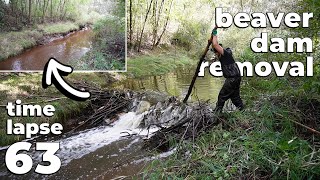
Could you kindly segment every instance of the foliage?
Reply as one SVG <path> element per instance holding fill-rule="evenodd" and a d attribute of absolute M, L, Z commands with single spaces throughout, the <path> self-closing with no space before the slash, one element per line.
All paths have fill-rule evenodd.
<path fill-rule="evenodd" d="M 181 68 L 186 66 L 189 65 L 195 64 L 197 62 L 190 58 L 185 50 L 178 50 L 180 49 L 171 52 L 169 52 L 162 50 L 154 50 L 151 54 L 145 55 L 141 55 L 134 57 L 130 57 L 128 60 L 128 70 L 127 75 L 133 77 L 137 78 L 149 76 L 154 76 L 164 74 L 169 72 L 177 68 Z"/>
<path fill-rule="evenodd" d="M 94 24 L 97 19 L 102 18 L 106 14 L 110 13 L 111 9 L 107 6 L 112 6 L 107 1 L 85 0 L 43 0 L 39 1 L 33 0 L 0 0 L 0 18 L 1 16 L 0 25 L 1 31 L 5 31 L 20 30 L 24 27 L 29 26 L 36 24 L 48 23 L 66 21 L 71 21 L 75 22 L 79 25 L 84 25 L 88 23 Z M 101 7 L 106 9 L 104 11 L 100 11 Z M 113 0 L 109 1 L 113 4 Z"/>
<path fill-rule="evenodd" d="M 69 33 L 71 31 L 73 31 L 79 29 L 79 25 L 78 27 L 75 23 L 69 22 L 66 22 L 62 23 L 48 24 L 44 24 L 38 25 L 39 30 L 44 32 L 46 34 L 52 34 Z"/>
<path fill-rule="evenodd" d="M 115 16 L 122 17 L 126 17 L 126 12 L 124 6 L 125 8 L 126 2 L 125 0 L 117 0 L 115 1 L 116 3 L 116 8 L 113 9 L 113 13 Z"/>
<path fill-rule="evenodd" d="M 313 43 L 314 49 L 312 55 L 314 58 L 315 63 L 314 66 L 314 76 L 310 78 L 306 78 L 303 86 L 306 91 L 312 93 L 316 93 L 320 94 L 320 65 L 318 60 L 320 56 L 320 44 L 319 40 L 320 28 L 320 2 L 316 0 L 303 0 L 298 3 L 300 3 L 299 10 L 301 12 L 313 12 L 315 16 L 311 19 L 310 23 L 310 27 L 306 29 L 301 28 L 293 32 L 301 36 L 306 37 L 312 37 L 314 42 Z"/>
<path fill-rule="evenodd" d="M 244 77 L 240 96 L 245 100 L 247 110 L 243 112 L 223 113 L 221 124 L 210 131 L 204 133 L 192 142 L 182 142 L 179 151 L 166 160 L 154 160 L 144 173 L 145 179 L 256 179 L 318 179 L 320 175 L 320 152 L 318 144 L 320 140 L 319 136 L 296 124 L 300 123 L 319 131 L 320 83 L 319 50 L 319 1 L 315 0 L 284 1 L 233 1 L 225 0 L 216 2 L 216 6 L 222 6 L 232 14 L 243 11 L 248 12 L 296 12 L 300 14 L 304 12 L 313 12 L 314 17 L 310 22 L 310 28 L 294 28 L 290 29 L 282 28 L 278 29 L 267 28 L 270 37 L 286 38 L 291 37 L 309 37 L 313 39 L 314 45 L 314 52 L 309 54 L 303 53 L 254 53 L 250 48 L 250 41 L 255 37 L 259 36 L 261 29 L 254 30 L 249 28 L 243 29 L 232 27 L 225 29 L 219 29 L 219 41 L 227 47 L 231 47 L 235 52 L 236 59 L 242 62 L 247 61 L 252 62 L 253 65 L 263 61 L 271 62 L 298 61 L 305 63 L 306 56 L 314 56 L 314 76 L 294 78 L 287 75 L 283 77 L 276 77 L 274 73 L 268 77 Z M 181 38 L 183 34 L 180 29 L 175 34 L 179 39 L 192 39 L 192 37 Z M 186 40 L 180 44 L 185 47 L 191 47 Z M 193 37 L 193 32 L 188 35 Z"/>
<path fill-rule="evenodd" d="M 8 58 L 8 57 L 16 55 L 20 53 L 25 49 L 30 48 L 36 45 L 39 38 L 42 37 L 42 33 L 38 31 L 34 30 L 25 30 L 27 31 L 19 32 L 12 32 L 1 34 L 0 35 L 1 46 L 0 47 L 0 60 L 2 60 Z"/>
<path fill-rule="evenodd" d="M 207 33 L 206 30 L 208 26 L 208 24 L 201 22 L 197 22 L 197 23 L 185 21 L 186 22 L 182 22 L 180 27 L 178 31 L 172 35 L 171 43 L 179 46 L 184 48 L 188 51 L 192 50 L 196 50 L 205 42 L 207 37 L 206 37 L 202 35 Z"/>
<path fill-rule="evenodd" d="M 75 23 L 67 22 L 64 23 L 60 22 L 62 23 L 44 24 L 39 25 L 33 30 L 24 30 L 17 32 L 11 32 L 1 33 L 0 36 L 0 42 L 1 40 L 2 44 L 0 47 L 0 60 L 3 60 L 9 58 L 9 57 L 17 55 L 27 49 L 37 45 L 39 41 L 41 41 L 45 35 L 60 34 L 64 34 L 77 29 L 79 28 Z"/>
<path fill-rule="evenodd" d="M 164 1 L 158 0 L 131 0 L 127 3 L 128 7 L 127 9 L 128 35 L 128 44 L 130 49 L 139 51 L 143 48 L 154 48 L 160 45 L 170 44 L 173 35 L 177 36 L 181 39 L 181 43 L 185 44 L 188 38 L 187 36 L 183 38 L 179 36 L 185 36 L 188 31 L 195 32 L 197 35 L 202 32 L 201 38 L 196 41 L 197 42 L 207 37 L 204 31 L 207 31 L 211 27 L 208 27 L 210 16 L 206 15 L 198 10 L 206 6 L 206 10 L 212 7 L 213 2 L 202 0 L 197 2 L 189 0 L 185 1 L 165 0 Z M 200 44 L 197 44 L 192 46 L 196 48 Z M 191 6 L 199 8 L 185 8 Z M 189 15 L 193 13 L 193 17 Z M 193 43 L 192 41 L 187 43 Z M 196 36 L 193 40 L 198 37 Z"/>
<path fill-rule="evenodd" d="M 96 70 L 104 70 L 102 71 L 111 70 L 125 70 L 125 55 L 126 57 L 125 48 L 125 20 L 123 6 L 124 1 L 122 0 L 118 2 L 116 7 L 114 11 L 115 14 L 107 16 L 101 19 L 94 24 L 94 42 L 92 50 L 79 60 L 74 60 L 72 63 L 77 70 L 89 70 L 87 69 Z"/>
<path fill-rule="evenodd" d="M 108 17 L 96 23 L 94 27 L 95 35 L 95 42 L 96 52 L 94 65 L 95 69 L 106 70 L 124 70 L 125 62 L 125 27 L 123 18 L 119 17 Z"/>

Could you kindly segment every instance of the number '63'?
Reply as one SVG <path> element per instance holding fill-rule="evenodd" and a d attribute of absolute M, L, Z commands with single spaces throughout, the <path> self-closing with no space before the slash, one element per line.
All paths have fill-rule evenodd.
<path fill-rule="evenodd" d="M 8 170 L 15 174 L 22 175 L 27 173 L 31 170 L 33 165 L 33 161 L 31 157 L 27 154 L 19 153 L 19 151 L 29 151 L 32 145 L 31 143 L 25 142 L 19 142 L 10 146 L 6 152 L 5 161 Z M 45 151 L 42 156 L 42 161 L 45 162 L 49 162 L 50 164 L 46 166 L 47 165 L 43 165 L 39 164 L 36 167 L 35 172 L 40 174 L 47 175 L 52 174 L 56 172 L 60 169 L 61 165 L 61 160 L 54 154 L 59 150 L 60 146 L 59 143 L 55 143 L 37 142 L 35 147 L 36 151 Z"/>

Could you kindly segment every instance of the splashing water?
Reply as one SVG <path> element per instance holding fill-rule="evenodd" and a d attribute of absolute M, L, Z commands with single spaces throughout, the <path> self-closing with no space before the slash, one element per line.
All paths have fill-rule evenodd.
<path fill-rule="evenodd" d="M 99 127 L 88 130 L 80 133 L 80 134 L 64 139 L 60 139 L 60 149 L 57 154 L 61 159 L 62 163 L 65 164 L 69 163 L 72 159 L 78 159 L 85 155 L 111 143 L 120 140 L 123 136 L 125 131 L 127 135 L 128 134 L 137 134 L 141 136 L 150 136 L 154 132 L 158 130 L 157 128 L 146 129 L 142 129 L 138 128 L 143 118 L 146 113 L 143 113 L 138 115 L 134 112 L 129 112 L 124 114 L 119 117 L 119 120 L 113 123 L 111 127 L 107 126 Z"/>

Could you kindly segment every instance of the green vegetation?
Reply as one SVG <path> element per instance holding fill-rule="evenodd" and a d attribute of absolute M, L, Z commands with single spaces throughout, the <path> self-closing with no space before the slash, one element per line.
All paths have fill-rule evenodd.
<path fill-rule="evenodd" d="M 19 54 L 25 50 L 35 46 L 45 38 L 44 36 L 46 35 L 61 34 L 65 34 L 71 31 L 73 31 L 79 29 L 79 26 L 74 23 L 70 22 L 62 22 L 60 23 L 44 24 L 38 25 L 37 29 L 31 30 L 28 29 L 17 32 L 12 32 L 0 33 L 0 40 L 2 44 L 0 48 L 0 60 L 4 60 L 8 58 Z"/>
<path fill-rule="evenodd" d="M 37 44 L 37 40 L 42 37 L 42 35 L 39 31 L 25 30 L 27 31 L 19 32 L 12 32 L 4 33 L 0 34 L 0 40 L 2 44 L 0 48 L 0 60 L 7 59 L 8 57 L 16 55 L 20 53 L 25 49 L 30 48 L 36 45 Z"/>
<path fill-rule="evenodd" d="M 4 0 L 0 0 L 0 25 L 1 31 L 14 31 L 21 30 L 23 27 L 30 26 L 37 24 L 42 24 L 50 22 L 76 21 L 80 22 L 84 20 L 88 20 L 91 19 L 87 16 L 90 14 L 94 15 L 93 11 L 89 11 L 89 10 L 93 4 L 91 0 L 44 0 L 40 1 L 30 0 L 9 0 L 11 1 Z M 83 23 L 89 23 L 87 21 Z"/>
<path fill-rule="evenodd" d="M 75 23 L 71 22 L 60 22 L 62 23 L 46 24 L 42 24 L 38 26 L 38 29 L 46 34 L 60 34 L 69 33 L 71 31 L 78 30 L 80 26 Z"/>
<path fill-rule="evenodd" d="M 76 69 L 83 70 L 125 70 L 125 0 L 119 0 L 45 0 L 41 1 L 29 0 L 22 0 L 8 1 L 0 0 L 0 41 L 4 42 L 0 48 L 0 60 L 4 60 L 8 58 L 19 54 L 27 49 L 37 45 L 44 44 L 57 35 L 67 35 L 69 32 L 81 29 L 87 26 L 94 26 L 93 50 L 86 56 L 79 60 L 74 60 Z"/>
<path fill-rule="evenodd" d="M 79 60 L 74 60 L 72 63 L 76 70 L 82 70 L 118 70 L 125 71 L 125 58 L 126 54 L 125 49 L 125 12 L 123 7 L 125 6 L 125 0 L 118 0 L 116 3 L 116 7 L 114 10 L 112 15 L 109 15 L 96 22 L 93 27 L 94 27 L 94 37 L 92 50 Z"/>
<path fill-rule="evenodd" d="M 319 134 L 311 130 L 320 131 L 320 65 L 315 59 L 319 59 L 319 1 L 313 0 L 301 0 L 297 2 L 281 1 L 271 5 L 269 2 L 261 1 L 254 2 L 234 1 L 225 0 L 220 2 L 215 2 L 214 7 L 226 7 L 226 11 L 232 14 L 248 10 L 252 12 L 277 12 L 280 6 L 282 12 L 314 12 L 314 17 L 310 23 L 310 28 L 282 29 L 267 29 L 270 36 L 283 38 L 292 37 L 309 37 L 313 39 L 314 52 L 307 56 L 313 56 L 315 60 L 313 77 L 302 77 L 296 78 L 288 76 L 282 77 L 271 76 L 267 77 L 244 77 L 241 88 L 241 95 L 246 104 L 246 110 L 243 112 L 223 113 L 221 123 L 209 131 L 204 133 L 193 142 L 189 141 L 183 142 L 176 153 L 165 160 L 156 160 L 145 170 L 144 175 L 146 179 L 320 179 L 320 152 L 319 145 L 320 139 Z M 254 65 L 261 61 L 273 62 L 296 61 L 305 62 L 306 54 L 289 53 L 265 53 L 261 54 L 255 53 L 249 48 L 251 39 L 259 36 L 261 30 L 249 28 L 241 29 L 234 26 L 227 29 L 218 29 L 218 40 L 226 47 L 231 47 L 238 61 L 250 61 Z M 188 50 L 200 48 L 198 39 L 206 39 L 198 32 L 203 32 L 204 36 L 209 35 L 214 22 L 207 28 L 203 26 L 207 20 L 198 21 L 193 19 L 195 12 L 192 17 L 186 16 L 191 19 L 185 24 L 185 17 L 180 17 L 179 28 L 169 39 Z M 201 14 L 212 5 L 203 3 Z M 172 140 L 171 145 L 177 145 L 179 140 Z M 207 14 L 214 14 L 214 8 L 211 9 Z M 194 26 L 199 31 L 192 31 Z M 186 7 L 189 2 L 185 2 Z"/>
<path fill-rule="evenodd" d="M 308 130 L 294 123 L 293 121 L 299 122 L 312 128 L 319 130 L 319 126 L 315 124 L 319 119 L 320 115 L 319 106 L 320 98 L 319 94 L 310 95 L 305 93 L 304 89 L 295 87 L 290 80 L 285 78 L 274 80 L 261 80 L 257 78 L 247 78 L 243 84 L 242 89 L 242 96 L 246 101 L 248 109 L 244 112 L 236 112 L 222 115 L 225 122 L 217 126 L 210 131 L 204 133 L 193 142 L 186 142 L 180 147 L 180 151 L 165 161 L 154 161 L 150 167 L 146 170 L 145 175 L 150 174 L 149 178 L 155 179 L 159 178 L 182 179 L 187 177 L 187 179 L 233 179 L 236 177 L 247 179 L 255 178 L 260 179 L 281 179 L 282 176 L 285 179 L 317 179 L 320 174 L 320 151 L 316 144 L 320 140 L 319 135 L 313 134 Z M 184 153 L 189 151 L 190 157 Z"/>
<path fill-rule="evenodd" d="M 8 74 L 6 77 L 0 76 L 1 80 L 0 87 L 0 103 L 1 107 L 0 116 L 1 121 L 0 126 L 0 146 L 5 146 L 24 139 L 24 136 L 6 135 L 6 125 L 7 119 L 10 119 L 7 114 L 5 106 L 8 102 L 14 102 L 18 99 L 22 100 L 22 103 L 27 103 L 38 104 L 42 106 L 49 104 L 53 105 L 56 109 L 55 114 L 53 118 L 41 117 L 37 118 L 35 117 L 13 118 L 13 122 L 28 123 L 35 123 L 40 124 L 45 122 L 50 123 L 58 122 L 65 124 L 69 124 L 73 122 L 65 121 L 76 117 L 88 104 L 88 102 L 79 102 L 73 101 L 67 98 L 62 94 L 54 87 L 50 87 L 45 90 L 41 87 L 41 83 L 42 75 L 37 73 L 30 73 L 26 74 L 24 73 L 19 75 L 13 74 Z M 84 73 L 80 74 L 76 73 L 67 78 L 69 81 L 81 83 L 88 83 L 93 86 L 98 87 L 106 87 L 111 83 L 105 80 L 111 77 L 106 78 L 107 74 L 88 73 Z M 69 126 L 65 125 L 65 130 Z"/>
<path fill-rule="evenodd" d="M 159 75 L 167 73 L 174 70 L 175 69 L 183 67 L 187 65 L 191 65 L 196 63 L 197 61 L 192 59 L 190 55 L 189 54 L 189 57 L 187 52 L 179 49 L 180 50 L 174 50 L 170 51 L 166 50 L 155 50 L 151 52 L 151 54 L 140 55 L 132 57 L 128 60 L 128 71 L 126 74 L 131 77 L 141 77 Z"/>

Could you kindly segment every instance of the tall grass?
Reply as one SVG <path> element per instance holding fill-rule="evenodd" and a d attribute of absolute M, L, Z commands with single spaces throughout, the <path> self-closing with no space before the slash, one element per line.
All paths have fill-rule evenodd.
<path fill-rule="evenodd" d="M 38 25 L 38 28 L 39 30 L 44 32 L 44 34 L 49 34 L 66 33 L 79 29 L 79 27 L 76 23 L 70 22 L 59 22 L 61 23 L 48 24 L 44 24 Z"/>
<path fill-rule="evenodd" d="M 38 31 L 34 30 L 25 30 L 27 31 L 17 32 L 1 33 L 0 36 L 1 45 L 0 48 L 0 60 L 3 60 L 8 58 L 8 57 L 17 55 L 23 51 L 25 49 L 31 48 L 37 44 L 37 40 L 41 37 L 42 37 L 42 33 Z"/>
<path fill-rule="evenodd" d="M 320 150 L 318 145 L 320 137 L 294 122 L 299 122 L 313 128 L 319 131 L 319 114 L 315 113 L 312 115 L 313 110 L 318 112 L 320 102 L 320 98 L 319 94 L 307 89 L 303 85 L 306 83 L 304 78 L 294 78 L 287 76 L 279 78 L 273 75 L 266 78 L 252 77 L 245 77 L 241 89 L 241 94 L 248 108 L 243 112 L 224 113 L 222 118 L 225 118 L 225 123 L 220 124 L 209 131 L 204 133 L 193 142 L 184 142 L 177 153 L 166 160 L 156 160 L 145 170 L 144 175 L 146 179 L 162 179 L 166 178 L 173 179 L 318 179 L 320 176 Z M 300 55 L 270 54 L 257 55 L 249 51 L 243 51 L 242 56 L 238 59 L 249 61 L 255 63 L 262 60 L 272 61 L 277 60 L 281 62 L 286 60 L 283 58 L 301 58 Z"/>
<path fill-rule="evenodd" d="M 169 72 L 177 68 L 181 67 L 185 67 L 185 66 L 194 64 L 198 61 L 191 59 L 187 52 L 183 50 L 173 51 L 161 51 L 157 52 L 153 50 L 152 54 L 139 55 L 139 56 L 129 58 L 128 61 L 128 70 L 127 75 L 133 77 L 138 77 L 151 76 L 164 74 Z"/>

